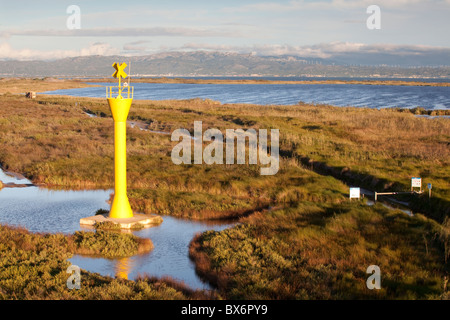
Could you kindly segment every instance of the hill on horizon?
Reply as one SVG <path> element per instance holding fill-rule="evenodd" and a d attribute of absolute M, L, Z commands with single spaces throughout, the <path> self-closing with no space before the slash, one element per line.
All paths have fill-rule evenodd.
<path fill-rule="evenodd" d="M 182 77 L 221 76 L 234 77 L 232 76 L 259 77 L 277 76 L 292 77 L 374 77 L 399 78 L 450 78 L 450 65 L 413 65 L 414 57 L 405 57 L 403 65 L 385 65 L 381 64 L 369 65 L 368 60 L 373 63 L 394 60 L 390 59 L 370 59 L 371 56 L 359 57 L 348 55 L 326 59 L 320 58 L 309 58 L 285 55 L 279 56 L 260 56 L 248 54 L 197 51 L 195 52 L 168 52 L 142 56 L 87 56 L 67 58 L 50 61 L 28 61 L 8 60 L 0 61 L 0 77 L 109 77 L 111 73 L 111 66 L 113 62 L 120 61 L 126 62 L 131 65 L 131 74 L 135 77 L 166 76 Z M 359 61 L 364 63 L 355 63 Z M 439 63 L 444 61 L 435 61 Z"/>

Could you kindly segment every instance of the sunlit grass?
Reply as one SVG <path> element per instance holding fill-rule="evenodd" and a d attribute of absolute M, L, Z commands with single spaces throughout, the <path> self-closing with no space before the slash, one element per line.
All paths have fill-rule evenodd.
<path fill-rule="evenodd" d="M 221 294 L 229 299 L 438 299 L 447 297 L 443 285 L 448 269 L 444 264 L 443 242 L 437 240 L 443 232 L 439 224 L 422 216 L 410 217 L 400 211 L 392 211 L 380 205 L 369 207 L 355 202 L 336 205 L 309 203 L 252 216 L 234 228 L 218 232 L 214 231 L 205 232 L 194 239 L 190 247 L 190 254 L 196 263 L 197 271 L 216 286 Z M 365 270 L 371 265 L 378 265 L 382 273 L 382 290 L 368 290 L 365 282 L 368 277 Z"/>
<path fill-rule="evenodd" d="M 248 299 L 353 299 L 360 298 L 409 299 L 445 298 L 442 279 L 448 272 L 449 245 L 448 241 L 448 218 L 450 207 L 450 122 L 446 119 L 421 119 L 413 115 L 422 111 L 381 110 L 301 104 L 290 106 L 225 105 L 209 100 L 193 99 L 182 101 L 134 101 L 128 119 L 143 121 L 150 129 L 170 133 L 177 128 L 185 128 L 192 132 L 194 121 L 203 121 L 203 130 L 216 127 L 223 132 L 231 128 L 280 129 L 280 171 L 274 176 L 260 176 L 259 165 L 173 165 L 170 155 L 175 142 L 169 141 L 171 136 L 141 131 L 137 128 L 127 127 L 128 195 L 134 211 L 200 219 L 223 219 L 245 217 L 242 225 L 222 232 L 209 232 L 198 236 L 191 246 L 191 254 L 200 273 L 218 287 L 219 293 L 227 298 Z M 94 189 L 98 188 L 111 189 L 114 183 L 113 168 L 113 123 L 107 103 L 102 99 L 39 96 L 33 101 L 17 96 L 7 95 L 0 98 L 0 163 L 5 169 L 23 173 L 34 182 L 53 188 Z M 431 201 L 426 195 L 406 198 L 412 205 L 415 216 L 410 218 L 400 211 L 391 211 L 379 205 L 371 207 L 348 200 L 348 186 L 344 182 L 374 190 L 409 190 L 411 176 L 421 176 L 425 183 L 434 184 Z M 113 279 L 114 286 L 93 289 L 100 297 L 131 297 L 136 287 L 143 288 L 138 297 L 183 297 L 184 291 L 168 290 L 159 295 L 149 283 L 125 284 Z M 371 264 L 380 265 L 382 272 L 382 291 L 368 291 L 365 285 L 366 269 Z M 116 234 L 103 237 L 101 233 L 86 235 L 86 253 L 92 254 L 97 245 L 99 252 Z M 8 285 L 5 297 L 10 298 L 15 285 L 23 297 L 39 296 L 37 289 L 29 296 L 24 285 L 9 279 L 16 269 L 3 277 Z M 1 242 L 5 250 L 13 245 L 5 236 Z M 91 118 L 86 115 L 87 111 L 99 117 Z M 113 254 L 120 256 L 128 247 Z M 56 236 L 57 241 L 68 241 Z"/>
<path fill-rule="evenodd" d="M 306 105 L 284 106 L 222 105 L 199 99 L 182 101 L 134 101 L 129 118 L 145 122 L 154 130 L 170 132 L 178 128 L 186 128 L 192 132 L 194 121 L 202 120 L 204 130 L 213 127 L 223 131 L 228 128 L 280 128 L 281 169 L 275 177 L 267 179 L 259 175 L 259 166 L 225 165 L 208 166 L 204 165 L 176 166 L 171 162 L 170 153 L 175 143 L 170 142 L 170 136 L 140 131 L 136 128 L 128 128 L 127 144 L 128 158 L 128 183 L 132 204 L 139 211 L 199 217 L 236 215 L 235 205 L 245 210 L 276 202 L 294 201 L 301 185 L 286 185 L 291 170 L 305 165 L 309 168 L 318 169 L 321 163 L 330 168 L 336 177 L 371 189 L 408 190 L 411 176 L 423 176 L 424 183 L 433 182 L 433 197 L 431 206 L 425 207 L 422 200 L 415 205 L 440 219 L 447 214 L 450 197 L 449 146 L 450 132 L 448 119 L 419 119 L 408 113 L 391 110 L 378 110 Z M 113 184 L 113 127 L 108 106 L 103 99 L 56 97 L 40 97 L 35 101 L 10 96 L 0 100 L 5 121 L 0 122 L 0 140 L 3 147 L 0 151 L 0 163 L 8 169 L 24 173 L 35 182 L 55 187 L 78 188 L 111 188 Z M 194 205 L 185 205 L 190 193 L 195 193 Z M 90 118 L 85 114 L 85 110 L 104 117 Z M 176 205 L 163 199 L 181 199 Z M 313 159 L 312 165 L 303 163 L 304 159 Z M 325 190 L 319 186 L 318 194 Z M 285 186 L 279 186 L 280 180 Z"/>

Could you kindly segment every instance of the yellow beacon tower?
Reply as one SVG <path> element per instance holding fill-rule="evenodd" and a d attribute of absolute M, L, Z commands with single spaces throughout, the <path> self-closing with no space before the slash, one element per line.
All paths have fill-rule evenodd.
<path fill-rule="evenodd" d="M 126 63 L 119 64 L 114 62 L 113 66 L 116 70 L 112 76 L 120 81 L 118 87 L 107 87 L 107 100 L 113 116 L 114 122 L 114 138 L 115 152 L 114 156 L 115 170 L 115 192 L 109 216 L 111 218 L 130 218 L 134 216 L 127 196 L 126 158 L 126 123 L 129 111 L 133 100 L 134 88 L 129 86 L 127 82 L 123 87 L 121 84 L 121 78 L 126 78 L 127 74 L 123 71 L 127 67 Z M 113 97 L 116 93 L 118 95 Z"/>

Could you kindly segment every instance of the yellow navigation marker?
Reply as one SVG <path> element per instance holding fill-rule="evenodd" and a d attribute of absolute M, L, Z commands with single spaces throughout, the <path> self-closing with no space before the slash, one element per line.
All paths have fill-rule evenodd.
<path fill-rule="evenodd" d="M 114 63 L 113 66 L 116 70 L 114 74 L 112 76 L 115 78 L 120 78 L 118 77 L 126 78 L 128 76 L 124 71 L 124 70 L 127 66 L 127 64 L 126 63 L 122 63 L 120 66 L 118 63 Z"/>
<path fill-rule="evenodd" d="M 149 227 L 157 225 L 163 222 L 162 218 L 158 215 L 150 214 L 133 213 L 127 195 L 126 155 L 126 123 L 129 111 L 132 103 L 134 92 L 134 87 L 130 86 L 126 82 L 122 88 L 121 79 L 128 77 L 124 70 L 127 66 L 125 63 L 119 64 L 114 62 L 113 66 L 116 71 L 112 76 L 119 80 L 119 86 L 114 86 L 106 87 L 106 97 L 112 113 L 114 121 L 114 139 L 115 149 L 114 153 L 115 175 L 115 179 L 114 196 L 109 216 L 99 214 L 89 217 L 80 219 L 80 224 L 86 226 L 93 226 L 97 223 L 111 222 L 123 229 L 131 229 L 137 227 Z M 127 278 L 126 265 L 126 261 L 124 261 L 124 268 L 119 268 L 118 276 Z"/>
<path fill-rule="evenodd" d="M 126 158 L 126 122 L 133 98 L 133 87 L 126 86 L 122 88 L 121 83 L 121 78 L 126 78 L 127 76 L 123 69 L 128 65 L 125 63 L 119 64 L 114 62 L 113 67 L 117 70 L 112 76 L 119 79 L 118 93 L 117 97 L 113 97 L 114 93 L 113 87 L 109 87 L 108 101 L 114 120 L 114 136 L 115 152 L 114 156 L 115 164 L 115 190 L 114 197 L 109 216 L 112 218 L 117 218 L 124 219 L 133 217 L 133 213 L 127 196 Z M 128 91 L 128 98 L 122 98 L 122 91 Z M 130 89 L 131 91 L 131 99 L 130 96 Z"/>

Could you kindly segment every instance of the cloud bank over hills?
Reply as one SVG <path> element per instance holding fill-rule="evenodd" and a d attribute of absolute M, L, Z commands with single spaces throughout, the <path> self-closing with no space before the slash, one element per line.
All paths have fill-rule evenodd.
<path fill-rule="evenodd" d="M 163 51 L 191 53 L 201 51 L 226 53 L 249 54 L 260 56 L 288 56 L 304 58 L 313 58 L 327 60 L 330 64 L 378 66 L 380 65 L 409 67 L 432 66 L 450 66 L 450 48 L 419 45 L 403 45 L 381 44 L 370 45 L 359 43 L 340 42 L 326 43 L 308 46 L 274 45 L 236 46 L 226 45 L 215 45 L 192 42 L 179 47 L 168 47 Z M 94 55 L 106 56 L 119 55 L 126 57 L 152 55 L 156 53 L 146 49 L 149 41 L 142 40 L 125 43 L 121 51 L 105 42 L 95 42 L 87 47 L 76 50 L 63 50 L 43 51 L 27 49 L 15 49 L 6 43 L 0 43 L 0 60 L 14 60 L 23 61 L 42 60 L 47 61 L 75 57 L 84 57 Z M 123 54 L 124 50 L 128 54 Z"/>
<path fill-rule="evenodd" d="M 124 61 L 131 65 L 131 73 L 134 77 L 163 76 L 197 77 L 202 76 L 237 76 L 246 77 L 253 76 L 266 77 L 270 76 L 321 77 L 425 77 L 450 78 L 449 54 L 448 50 L 436 50 L 431 54 L 428 49 L 421 52 L 420 48 L 402 48 L 402 52 L 388 48 L 381 52 L 377 50 L 371 51 L 369 49 L 339 52 L 339 46 L 335 44 L 335 49 L 332 55 L 319 46 L 311 49 L 320 51 L 325 54 L 316 54 L 300 56 L 287 54 L 269 55 L 261 56 L 255 53 L 246 53 L 207 51 L 166 52 L 149 55 L 142 55 L 132 56 L 92 54 L 88 50 L 85 55 L 59 59 L 26 61 L 10 60 L 0 61 L 0 77 L 111 77 L 111 63 L 118 61 Z M 105 50 L 101 43 L 93 47 L 99 51 Z M 145 43 L 129 44 L 138 47 Z"/>

